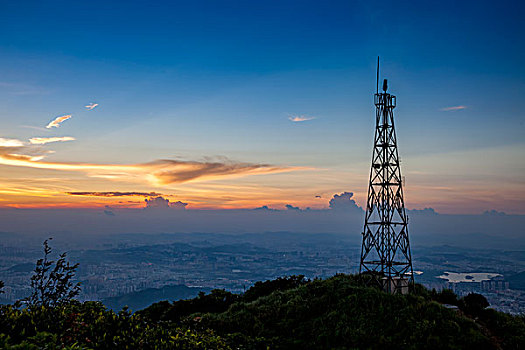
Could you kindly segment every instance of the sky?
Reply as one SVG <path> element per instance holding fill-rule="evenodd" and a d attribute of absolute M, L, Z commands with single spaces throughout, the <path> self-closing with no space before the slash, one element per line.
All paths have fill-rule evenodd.
<path fill-rule="evenodd" d="M 247 209 L 265 206 L 284 210 L 286 205 L 302 208 L 326 209 L 335 193 L 351 192 L 357 206 L 365 206 L 374 129 L 374 96 L 377 56 L 381 56 L 381 76 L 389 79 L 389 91 L 398 97 L 395 115 L 402 172 L 405 177 L 405 202 L 409 209 L 433 208 L 443 214 L 480 214 L 489 210 L 525 215 L 525 84 L 524 5 L 517 1 L 411 2 L 371 1 L 170 1 L 153 3 L 144 1 L 0 1 L 0 208 L 143 208 L 158 200 L 187 209 Z"/>

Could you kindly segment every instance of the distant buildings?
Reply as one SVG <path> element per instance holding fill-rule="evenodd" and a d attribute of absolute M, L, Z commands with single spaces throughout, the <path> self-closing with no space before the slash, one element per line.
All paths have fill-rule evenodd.
<path fill-rule="evenodd" d="M 502 275 L 495 273 L 465 273 L 445 272 L 437 278 L 445 280 L 445 288 L 450 289 L 460 295 L 464 293 L 503 290 L 509 289 L 509 283 L 505 281 Z"/>

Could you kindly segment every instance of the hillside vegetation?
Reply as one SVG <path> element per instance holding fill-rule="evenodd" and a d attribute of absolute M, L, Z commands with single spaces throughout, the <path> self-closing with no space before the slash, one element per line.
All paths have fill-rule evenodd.
<path fill-rule="evenodd" d="M 449 291 L 438 293 L 428 291 L 419 285 L 411 296 L 390 295 L 372 287 L 363 287 L 353 275 L 338 275 L 328 279 L 308 281 L 301 276 L 295 276 L 257 283 L 244 294 L 233 294 L 223 290 L 214 290 L 208 294 L 201 293 L 197 298 L 172 302 L 160 302 L 133 314 L 125 310 L 115 313 L 96 301 L 81 303 L 74 301 L 52 307 L 25 308 L 13 306 L 3 306 L 0 310 L 0 347 L 10 349 L 282 349 L 525 349 L 525 319 L 484 308 L 487 300 L 475 294 L 459 300 Z M 456 304 L 462 310 L 445 308 L 440 302 Z"/>
<path fill-rule="evenodd" d="M 107 298 L 102 300 L 103 304 L 107 307 L 113 310 L 118 311 L 126 306 L 133 311 L 143 309 L 156 302 L 164 300 L 176 300 L 193 298 L 197 296 L 199 292 L 204 290 L 208 292 L 212 289 L 208 288 L 194 287 L 188 287 L 184 285 L 168 285 L 160 288 L 149 288 L 139 291 L 126 294 L 119 296 Z"/>

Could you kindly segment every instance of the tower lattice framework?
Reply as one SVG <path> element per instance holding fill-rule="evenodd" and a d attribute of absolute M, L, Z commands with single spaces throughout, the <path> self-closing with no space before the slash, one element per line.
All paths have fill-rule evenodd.
<path fill-rule="evenodd" d="M 414 283 L 412 263 L 408 231 L 408 220 L 404 204 L 403 187 L 394 121 L 393 111 L 396 106 L 396 96 L 387 93 L 387 83 L 385 79 L 382 92 L 374 94 L 374 102 L 376 109 L 376 123 L 366 211 L 365 218 L 360 263 L 360 274 L 366 274 L 372 277 L 366 280 L 379 284 L 386 291 L 392 293 L 406 293 Z"/>

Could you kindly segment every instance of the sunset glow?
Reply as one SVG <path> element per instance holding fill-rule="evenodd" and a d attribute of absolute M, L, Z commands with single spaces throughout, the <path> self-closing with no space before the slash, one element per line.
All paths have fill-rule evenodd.
<path fill-rule="evenodd" d="M 188 204 L 187 209 L 231 209 L 260 207 L 283 208 L 288 204 L 302 208 L 326 208 L 332 195 L 350 190 L 359 206 L 365 206 L 373 131 L 376 57 L 382 55 L 382 71 L 389 80 L 389 90 L 397 96 L 396 123 L 408 209 L 431 207 L 442 213 L 480 213 L 492 209 L 513 214 L 525 214 L 525 177 L 523 99 L 516 92 L 522 89 L 522 51 L 515 44 L 516 29 L 496 33 L 481 24 L 494 22 L 480 7 L 476 23 L 434 9 L 428 23 L 415 20 L 406 5 L 389 8 L 393 14 L 382 20 L 368 14 L 377 12 L 364 4 L 340 5 L 341 11 L 326 10 L 330 17 L 319 16 L 300 6 L 286 5 L 255 17 L 249 9 L 208 10 L 180 4 L 161 15 L 147 11 L 145 27 L 152 31 L 144 34 L 129 18 L 144 18 L 134 5 L 124 9 L 118 20 L 99 10 L 99 18 L 85 17 L 89 7 L 97 9 L 98 2 L 76 6 L 51 25 L 46 20 L 47 7 L 27 13 L 14 4 L 7 6 L 12 15 L 4 18 L 2 45 L 0 92 L 2 131 L 0 135 L 0 207 L 35 208 L 62 207 L 67 208 L 144 207 L 149 193 Z M 145 195 L 126 196 L 70 195 L 74 192 L 139 192 Z M 395 19 L 403 24 L 394 38 L 380 23 Z M 456 35 L 476 38 L 466 48 Z M 103 29 L 113 20 L 118 31 Z M 222 18 L 224 26 L 215 27 L 215 18 Z M 449 25 L 444 29 L 438 18 L 446 18 Z M 91 45 L 79 44 L 79 36 Z M 435 38 L 430 46 L 426 36 Z M 352 18 L 351 13 L 367 14 Z M 171 20 L 181 14 L 180 22 Z"/>

